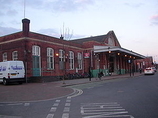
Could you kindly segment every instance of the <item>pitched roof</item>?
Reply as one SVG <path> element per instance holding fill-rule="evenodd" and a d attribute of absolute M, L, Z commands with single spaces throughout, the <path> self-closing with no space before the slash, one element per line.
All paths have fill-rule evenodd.
<path fill-rule="evenodd" d="M 102 35 L 98 36 L 93 36 L 79 39 L 71 40 L 72 42 L 81 44 L 85 42 L 91 41 L 104 42 L 104 41 L 107 37 L 107 35 Z"/>
<path fill-rule="evenodd" d="M 71 40 L 72 42 L 82 44 L 85 42 L 94 41 L 104 44 L 106 43 L 108 46 L 109 40 L 109 38 L 112 38 L 113 42 L 115 42 L 115 46 L 120 46 L 121 47 L 119 42 L 118 41 L 116 36 L 114 32 L 115 31 L 109 31 L 108 33 L 104 35 L 94 36 L 83 38 Z"/>

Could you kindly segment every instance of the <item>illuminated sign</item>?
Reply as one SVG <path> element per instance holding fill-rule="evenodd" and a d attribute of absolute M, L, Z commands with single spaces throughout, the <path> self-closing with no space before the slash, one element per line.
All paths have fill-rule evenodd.
<path fill-rule="evenodd" d="M 86 53 L 84 53 L 84 58 L 90 58 L 90 53 L 88 52 Z"/>

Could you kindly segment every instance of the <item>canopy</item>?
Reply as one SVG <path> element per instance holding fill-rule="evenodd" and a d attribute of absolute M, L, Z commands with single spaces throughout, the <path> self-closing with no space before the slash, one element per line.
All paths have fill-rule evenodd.
<path fill-rule="evenodd" d="M 108 52 L 112 52 L 123 53 L 123 54 L 133 56 L 138 59 L 143 59 L 146 57 L 142 55 L 132 51 L 133 50 L 128 50 L 124 48 L 120 47 L 112 46 L 94 46 L 94 53 Z"/>

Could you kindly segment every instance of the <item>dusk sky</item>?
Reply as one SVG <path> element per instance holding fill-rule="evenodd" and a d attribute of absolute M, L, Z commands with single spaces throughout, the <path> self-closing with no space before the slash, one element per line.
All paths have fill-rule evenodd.
<path fill-rule="evenodd" d="M 153 56 L 154 60 L 158 61 L 158 0 L 24 0 L 6 0 L 0 0 L 0 36 L 2 36 L 17 32 L 22 30 L 22 23 L 21 21 L 24 17 L 30 19 L 30 31 L 52 36 L 55 37 L 60 37 L 64 29 L 67 38 L 72 34 L 71 39 L 88 37 L 90 36 L 94 36 L 106 34 L 112 30 L 115 32 L 116 36 L 122 47 L 132 51 L 136 52 L 145 56 Z M 24 8 L 24 2 L 25 4 L 25 11 Z"/>

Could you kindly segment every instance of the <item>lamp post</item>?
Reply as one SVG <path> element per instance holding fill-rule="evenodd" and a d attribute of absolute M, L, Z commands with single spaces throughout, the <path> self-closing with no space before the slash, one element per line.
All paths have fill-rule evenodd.
<path fill-rule="evenodd" d="M 129 65 L 130 77 L 131 75 L 131 60 L 130 59 L 128 61 Z"/>
<path fill-rule="evenodd" d="M 111 72 L 109 71 L 111 71 L 110 62 L 110 53 L 111 55 L 110 47 L 108 47 L 108 75 L 111 76 Z"/>

